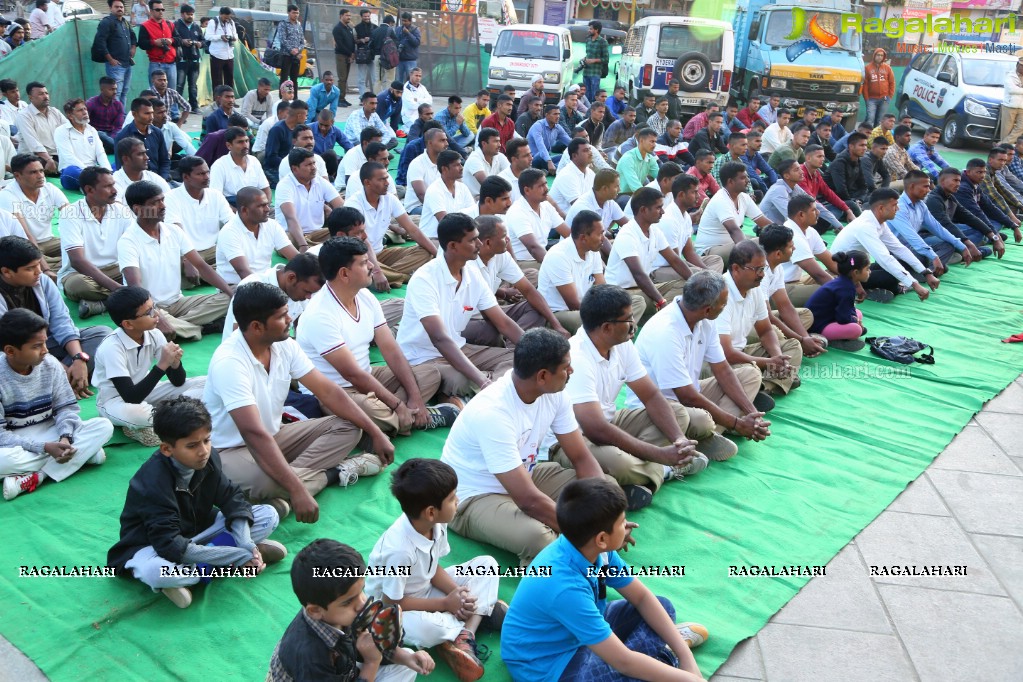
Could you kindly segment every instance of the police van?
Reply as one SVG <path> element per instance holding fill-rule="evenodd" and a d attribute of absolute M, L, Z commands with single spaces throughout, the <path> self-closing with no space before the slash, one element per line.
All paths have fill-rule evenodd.
<path fill-rule="evenodd" d="M 1017 57 L 1011 55 L 988 52 L 956 52 L 929 52 L 916 55 L 904 72 L 896 96 L 900 117 L 908 116 L 921 125 L 938 127 L 942 129 L 941 141 L 946 146 L 959 147 L 967 140 L 995 141 L 1005 76 L 1014 71 Z"/>

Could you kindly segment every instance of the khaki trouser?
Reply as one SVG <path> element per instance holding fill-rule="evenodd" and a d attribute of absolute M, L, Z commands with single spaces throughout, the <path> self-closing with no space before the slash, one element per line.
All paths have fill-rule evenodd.
<path fill-rule="evenodd" d="M 1019 108 L 1010 108 L 1002 105 L 1001 110 L 1001 128 L 1002 138 L 999 144 L 1006 144 L 1015 145 L 1018 138 L 1023 136 L 1023 109 Z"/>
<path fill-rule="evenodd" d="M 662 282 L 654 282 L 655 287 L 665 300 L 670 301 L 683 293 L 684 281 L 680 279 L 673 279 L 673 280 Z M 638 323 L 642 325 L 657 312 L 655 304 L 639 287 L 633 287 L 625 290 L 629 294 L 634 297 L 638 295 L 644 298 L 646 305 L 642 315 L 636 315 L 636 310 L 634 305 L 633 314 Z"/>
<path fill-rule="evenodd" d="M 347 386 L 344 390 L 387 436 L 411 434 L 411 427 L 400 430 L 397 414 L 373 393 L 363 394 L 352 386 Z M 411 369 L 423 401 L 428 402 L 434 397 L 441 384 L 441 372 L 437 366 L 429 364 L 422 364 Z M 385 366 L 375 366 L 370 369 L 373 377 L 405 404 L 409 398 L 408 393 L 393 372 Z"/>
<path fill-rule="evenodd" d="M 582 325 L 579 311 L 564 311 L 554 312 L 555 316 L 564 328 L 574 335 Z M 639 291 L 636 289 L 630 289 L 633 316 L 638 320 L 642 319 L 643 315 L 647 308 L 647 298 L 641 293 L 633 293 Z"/>
<path fill-rule="evenodd" d="M 491 379 L 497 379 L 512 368 L 514 351 L 512 349 L 481 346 L 467 343 L 460 350 L 472 364 L 485 376 Z M 442 380 L 439 392 L 446 396 L 462 396 L 473 395 L 480 390 L 479 386 L 472 382 L 442 358 L 436 358 L 420 364 L 434 365 L 441 370 Z"/>
<path fill-rule="evenodd" d="M 158 305 L 161 315 L 173 328 L 179 340 L 202 340 L 201 326 L 225 317 L 232 298 L 221 292 L 217 293 L 191 296 L 182 296 L 170 305 Z"/>
<path fill-rule="evenodd" d="M 350 64 L 349 57 L 341 54 L 335 54 L 334 57 L 335 58 L 337 86 L 339 87 L 341 100 L 346 100 L 346 96 L 348 89 L 348 82 L 350 70 Z"/>
<path fill-rule="evenodd" d="M 708 256 L 716 256 L 722 259 L 723 262 L 726 263 L 735 244 L 734 242 L 730 242 L 727 244 L 719 245 L 709 248 L 704 254 L 700 254 L 705 263 Z"/>
<path fill-rule="evenodd" d="M 525 260 L 521 261 L 516 261 L 528 282 L 535 288 L 538 286 L 538 277 L 539 269 L 541 264 L 537 261 L 533 260 Z"/>
<path fill-rule="evenodd" d="M 807 308 L 794 308 L 802 326 L 808 331 L 813 323 L 813 313 Z M 754 328 L 747 336 L 747 344 L 754 344 L 759 343 L 759 337 Z M 776 325 L 773 329 L 778 339 L 779 343 L 783 343 L 786 338 L 780 329 Z M 776 310 L 772 307 L 772 311 L 776 314 Z"/>
<path fill-rule="evenodd" d="M 724 261 L 720 257 L 713 255 L 701 257 L 701 259 L 707 267 L 701 268 L 686 261 L 686 263 L 694 274 L 704 269 L 714 272 L 718 274 L 722 274 L 724 269 Z M 681 280 L 679 275 L 671 266 L 663 266 L 655 269 L 650 278 L 656 283 L 661 283 L 676 280 Z"/>
<path fill-rule="evenodd" d="M 61 266 L 62 262 L 61 247 L 61 242 L 59 237 L 54 237 L 43 242 L 38 242 L 37 245 L 41 252 L 48 267 L 56 273 Z"/>
<path fill-rule="evenodd" d="M 510 495 L 494 493 L 474 496 L 462 502 L 449 526 L 456 534 L 496 546 L 517 555 L 521 566 L 527 566 L 539 552 L 557 538 L 557 532 L 524 512 L 517 505 Z M 540 492 L 556 501 L 565 487 L 577 478 L 575 470 L 554 462 L 540 462 L 535 465 L 530 474 L 532 482 Z"/>
<path fill-rule="evenodd" d="M 76 302 L 81 300 L 96 301 L 105 301 L 111 292 L 100 285 L 92 278 L 77 272 L 73 272 L 63 279 L 64 292 L 68 299 Z M 124 283 L 117 262 L 98 268 L 103 274 L 120 283 Z"/>
<path fill-rule="evenodd" d="M 330 236 L 328 228 L 323 227 L 304 234 L 305 242 L 310 245 L 315 245 L 325 242 Z M 285 226 L 286 231 L 293 244 L 297 249 L 299 247 L 290 231 L 287 230 L 287 226 Z"/>
<path fill-rule="evenodd" d="M 700 387 L 701 394 L 724 411 L 739 418 L 745 414 L 731 398 L 727 396 L 721 386 L 713 375 L 710 366 L 705 363 L 701 372 Z M 731 367 L 747 399 L 752 401 L 759 391 L 762 380 L 762 373 L 756 365 L 750 363 Z M 727 425 L 717 425 L 714 430 L 720 434 L 731 428 Z"/>
<path fill-rule="evenodd" d="M 785 287 L 791 303 L 798 308 L 805 307 L 809 299 L 821 286 L 815 282 L 811 284 L 801 282 L 788 282 Z"/>
<path fill-rule="evenodd" d="M 385 266 L 394 273 L 399 273 L 404 276 L 402 283 L 406 282 L 413 273 L 434 258 L 426 250 L 416 245 L 411 247 L 386 247 L 376 254 L 377 259 L 381 266 Z M 392 275 L 387 275 L 390 282 Z"/>
<path fill-rule="evenodd" d="M 505 347 L 505 340 L 495 326 L 481 315 L 471 319 L 463 332 L 463 337 L 470 343 L 482 346 Z M 515 304 L 507 306 L 501 306 L 502 311 L 525 331 L 535 328 L 542 327 L 546 324 L 546 319 L 526 300 Z"/>
<path fill-rule="evenodd" d="M 314 496 L 327 486 L 326 470 L 336 467 L 354 450 L 362 435 L 362 431 L 351 423 L 334 416 L 284 424 L 274 438 L 287 463 L 309 493 Z M 240 487 L 249 499 L 254 502 L 277 498 L 290 499 L 289 493 L 260 467 L 245 445 L 218 450 L 226 476 Z"/>
<path fill-rule="evenodd" d="M 791 375 L 784 377 L 775 376 L 768 370 L 763 371 L 763 384 L 770 391 L 786 394 L 791 390 L 794 377 L 798 375 L 803 355 L 801 343 L 795 339 L 779 339 L 781 354 L 789 356 L 792 369 Z M 771 357 L 768 352 L 759 341 L 748 345 L 743 349 L 744 353 L 757 357 Z"/>
<path fill-rule="evenodd" d="M 186 274 L 189 271 L 194 271 L 194 267 L 182 258 L 182 267 L 181 286 L 182 290 L 188 290 L 203 285 L 203 280 L 197 276 L 193 277 Z M 212 266 L 216 266 L 216 244 L 206 249 L 197 250 L 197 253 L 203 261 Z"/>
<path fill-rule="evenodd" d="M 380 301 L 387 326 L 392 329 L 399 324 L 403 315 L 405 300 L 401 298 L 393 298 Z"/>

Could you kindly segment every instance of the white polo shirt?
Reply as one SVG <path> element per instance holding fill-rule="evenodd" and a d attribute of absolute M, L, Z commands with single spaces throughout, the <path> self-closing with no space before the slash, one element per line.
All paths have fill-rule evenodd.
<path fill-rule="evenodd" d="M 127 188 L 135 181 L 129 180 L 122 167 L 113 173 L 118 201 L 125 202 Z M 170 193 L 170 188 L 167 182 L 159 175 L 149 170 L 143 170 L 141 180 L 152 182 L 160 187 L 165 196 Z"/>
<path fill-rule="evenodd" d="M 765 270 L 764 276 L 759 287 L 764 296 L 765 300 L 770 301 L 770 299 L 777 291 L 785 289 L 785 281 L 783 269 L 781 265 L 773 269 L 768 265 Z"/>
<path fill-rule="evenodd" d="M 0 193 L 0 207 L 8 211 L 16 216 L 20 215 L 24 220 L 29 231 L 39 244 L 54 239 L 52 227 L 52 222 L 55 212 L 69 203 L 63 193 L 54 185 L 46 181 L 40 189 L 37 201 L 33 202 L 24 194 L 19 184 L 15 181 L 10 181 Z"/>
<path fill-rule="evenodd" d="M 344 182 L 341 176 L 358 176 L 360 170 L 363 164 L 367 162 L 362 146 L 358 144 L 350 150 L 346 151 L 342 159 L 342 165 L 343 173 L 339 173 L 335 181 L 335 186 L 340 188 L 340 183 Z"/>
<path fill-rule="evenodd" d="M 517 177 L 515 177 L 510 166 L 508 168 L 498 174 L 498 176 L 508 181 L 512 188 L 510 195 L 510 198 L 513 203 L 517 201 L 521 196 Z"/>
<path fill-rule="evenodd" d="M 614 346 L 610 351 L 608 359 L 604 359 L 595 347 L 584 329 L 580 328 L 570 341 L 573 375 L 566 388 L 566 392 L 572 405 L 576 405 L 594 402 L 600 403 L 605 418 L 610 422 L 617 412 L 616 401 L 623 385 L 643 378 L 647 373 L 641 362 L 635 346 L 631 340 Z"/>
<path fill-rule="evenodd" d="M 576 215 L 583 210 L 589 210 L 595 212 L 601 216 L 602 224 L 605 230 L 610 229 L 612 225 L 626 216 L 616 201 L 612 199 L 605 202 L 601 207 L 598 203 L 593 191 L 589 191 L 576 199 L 566 214 L 565 223 L 570 229 Z"/>
<path fill-rule="evenodd" d="M 466 184 L 456 180 L 454 193 L 450 192 L 442 179 L 438 178 L 428 187 L 424 197 L 419 227 L 425 236 L 432 239 L 437 239 L 437 227 L 439 222 L 435 214 L 439 212 L 449 213 L 456 212 L 463 212 L 477 204 Z"/>
<path fill-rule="evenodd" d="M 14 236 L 25 237 L 25 233 L 23 228 L 10 212 L 0 208 L 0 237 L 9 236 Z"/>
<path fill-rule="evenodd" d="M 732 238 L 722 223 L 726 220 L 734 220 L 741 229 L 745 217 L 756 219 L 763 215 L 753 198 L 744 192 L 740 192 L 735 201 L 732 200 L 726 189 L 722 188 L 709 201 L 702 215 L 695 241 L 695 249 L 701 256 L 713 247 L 732 243 Z"/>
<path fill-rule="evenodd" d="M 552 205 L 545 201 L 541 202 L 539 208 L 539 213 L 535 212 L 524 197 L 520 197 L 509 209 L 504 220 L 512 246 L 514 256 L 517 261 L 529 261 L 534 260 L 533 256 L 526 248 L 521 241 L 521 236 L 533 234 L 541 248 L 546 248 L 550 231 L 559 226 L 564 222 Z"/>
<path fill-rule="evenodd" d="M 658 228 L 664 235 L 669 247 L 683 258 L 682 250 L 689 241 L 693 232 L 692 219 L 688 212 L 681 211 L 675 202 L 665 199 L 664 215 L 657 224 Z M 654 259 L 654 268 L 666 267 L 670 264 L 659 252 Z"/>
<path fill-rule="evenodd" d="M 71 166 L 76 166 L 82 169 L 94 165 L 109 169 L 111 166 L 98 133 L 95 128 L 90 125 L 86 124 L 83 131 L 79 131 L 69 122 L 58 127 L 54 133 L 54 141 L 59 159 L 58 170 L 62 170 Z"/>
<path fill-rule="evenodd" d="M 592 193 L 593 184 L 595 176 L 594 172 L 587 166 L 584 173 L 573 163 L 569 162 L 564 169 L 558 172 L 550 189 L 550 195 L 561 210 L 567 212 L 575 201 L 585 194 Z"/>
<path fill-rule="evenodd" d="M 781 265 L 784 272 L 784 278 L 786 282 L 797 282 L 803 277 L 803 270 L 797 263 L 813 258 L 827 250 L 827 246 L 814 227 L 808 227 L 805 233 L 792 220 L 786 220 L 784 225 L 792 229 L 794 249 L 789 261 Z"/>
<path fill-rule="evenodd" d="M 255 271 L 240 282 L 238 287 L 255 282 L 260 282 L 281 288 L 276 275 L 286 267 L 283 263 L 262 271 Z M 293 326 L 306 309 L 308 300 L 296 301 L 288 297 L 288 313 L 293 321 Z M 222 342 L 227 340 L 233 331 L 236 323 L 233 311 L 233 299 L 225 316 L 224 329 L 222 335 Z"/>
<path fill-rule="evenodd" d="M 318 176 L 314 177 L 308 189 L 296 180 L 292 174 L 278 182 L 275 194 L 276 219 L 283 227 L 288 224 L 281 207 L 287 202 L 294 206 L 297 219 L 304 235 L 323 227 L 324 221 L 324 204 L 328 203 L 339 197 L 339 193 L 329 182 Z"/>
<path fill-rule="evenodd" d="M 441 176 L 435 162 L 430 160 L 428 153 L 424 152 L 410 163 L 407 173 L 407 189 L 404 201 L 405 211 L 411 211 L 423 205 L 412 186 L 413 181 L 422 181 L 427 189 Z"/>
<path fill-rule="evenodd" d="M 354 173 L 349 177 L 345 186 L 345 193 L 346 203 L 353 197 L 358 194 L 364 194 L 364 186 L 358 173 Z M 393 177 L 389 173 L 388 178 L 388 193 L 397 197 L 397 188 Z M 337 188 L 339 183 L 336 180 L 335 187 Z M 337 176 L 340 180 L 341 175 Z"/>
<path fill-rule="evenodd" d="M 508 493 L 496 476 L 523 467 L 529 473 L 537 463 L 541 445 L 549 432 L 561 435 L 577 432 L 578 426 L 566 391 L 541 395 L 531 404 L 524 403 L 515 388 L 509 371 L 475 396 L 460 413 L 444 444 L 441 460 L 454 468 L 458 478 L 457 494 L 461 505 L 476 495 Z"/>
<path fill-rule="evenodd" d="M 498 305 L 496 298 L 476 266 L 468 262 L 462 271 L 462 282 L 458 282 L 452 277 L 445 259 L 441 257 L 431 260 L 414 273 L 407 286 L 403 316 L 398 331 L 397 340 L 410 364 L 414 366 L 441 356 L 422 324 L 422 318 L 430 316 L 439 316 L 452 339 L 460 349 L 467 342 L 461 334 L 471 318 L 476 314 Z"/>
<path fill-rule="evenodd" d="M 274 436 L 281 429 L 281 416 L 292 380 L 300 380 L 315 369 L 292 338 L 272 344 L 269 373 L 252 353 L 242 334 L 236 330 L 216 349 L 210 362 L 203 400 L 212 416 L 212 446 L 218 449 L 244 446 L 244 440 L 230 414 L 232 410 L 248 406 L 256 406 L 263 425 L 269 435 Z"/>
<path fill-rule="evenodd" d="M 483 171 L 487 177 L 497 175 L 510 168 L 510 164 L 506 156 L 500 152 L 495 155 L 492 162 L 488 163 L 481 150 L 477 147 L 468 157 L 463 168 L 462 181 L 472 194 L 474 198 L 478 199 L 480 188 L 480 183 L 474 174 Z"/>
<path fill-rule="evenodd" d="M 117 202 L 106 207 L 102 222 L 98 222 L 84 198 L 62 210 L 59 219 L 59 228 L 61 236 L 61 267 L 58 273 L 58 284 L 63 292 L 63 279 L 75 272 L 67 252 L 73 249 L 84 249 L 84 257 L 91 264 L 99 268 L 118 263 L 117 250 L 117 243 L 123 235 L 135 222 L 135 216 L 124 204 Z"/>
<path fill-rule="evenodd" d="M 346 206 L 357 209 L 363 214 L 367 236 L 367 240 L 375 253 L 379 253 L 384 247 L 384 237 L 392 220 L 407 213 L 396 195 L 388 194 L 380 196 L 376 208 L 372 207 L 364 193 L 360 192 L 347 198 Z"/>
<path fill-rule="evenodd" d="M 325 181 L 329 181 L 327 172 L 325 162 L 319 154 L 314 154 L 314 160 L 316 168 L 316 175 Z M 279 165 L 278 172 L 279 181 L 292 175 L 288 154 L 285 154 Z"/>
<path fill-rule="evenodd" d="M 503 281 L 514 285 L 526 276 L 509 252 L 493 255 L 488 263 L 484 264 L 481 258 L 477 257 L 473 262 L 477 267 L 491 291 L 496 293 Z"/>
<path fill-rule="evenodd" d="M 656 224 L 649 227 L 649 236 L 644 235 L 642 229 L 634 219 L 621 229 L 614 241 L 607 265 L 606 282 L 624 288 L 637 287 L 636 282 L 624 258 L 638 257 L 645 273 L 650 274 L 656 267 L 656 257 L 663 249 L 668 248 L 667 239 Z"/>
<path fill-rule="evenodd" d="M 165 221 L 176 223 L 182 227 L 196 249 L 200 251 L 216 246 L 221 228 L 234 218 L 230 205 L 220 191 L 212 188 L 205 189 L 201 200 L 195 200 L 188 193 L 187 189 L 183 185 L 170 191 L 165 197 L 166 213 Z"/>
<path fill-rule="evenodd" d="M 272 110 L 267 116 L 259 125 L 256 136 L 251 148 L 252 154 L 259 153 L 265 151 L 266 144 L 270 129 L 278 122 L 284 119 L 278 119 L 276 115 L 276 104 Z"/>
<path fill-rule="evenodd" d="M 162 348 L 168 343 L 163 333 L 156 330 L 147 330 L 143 335 L 143 343 L 139 344 L 132 340 L 122 328 L 119 328 L 106 337 L 96 350 L 93 383 L 97 389 L 97 405 L 101 406 L 110 400 L 117 399 L 120 395 L 112 382 L 114 378 L 127 377 L 136 384 L 148 375 L 159 359 Z M 161 382 L 168 381 L 162 378 Z"/>
<path fill-rule="evenodd" d="M 570 310 L 557 287 L 570 284 L 574 285 L 580 300 L 594 283 L 594 276 L 603 274 L 604 267 L 600 252 L 589 252 L 581 259 L 573 239 L 564 239 L 549 250 L 539 270 L 538 283 L 538 290 L 553 312 Z"/>
<path fill-rule="evenodd" d="M 631 200 L 626 205 L 624 212 L 625 216 L 631 220 L 635 217 Z M 646 184 L 645 187 L 655 189 L 660 192 L 660 186 L 656 178 Z M 668 194 L 663 194 L 665 210 L 669 203 L 673 203 L 672 196 L 669 192 Z"/>
<path fill-rule="evenodd" d="M 369 350 L 377 329 L 387 324 L 381 305 L 368 289 L 362 289 L 356 296 L 356 311 L 354 315 L 345 307 L 327 283 L 309 302 L 303 322 L 297 328 L 296 339 L 301 349 L 312 362 L 313 366 L 341 387 L 349 387 L 353 384 L 338 372 L 325 356 L 344 347 L 352 353 L 359 368 L 367 372 L 371 371 Z M 302 386 L 302 392 L 312 394 L 309 390 Z"/>
<path fill-rule="evenodd" d="M 730 274 L 726 272 L 724 276 L 729 292 L 727 304 L 717 319 L 716 323 L 718 335 L 729 335 L 734 349 L 740 351 L 744 349 L 747 344 L 747 337 L 754 327 L 754 323 L 768 318 L 768 310 L 763 291 L 758 287 L 749 290 L 745 297 L 741 296 Z"/>
<path fill-rule="evenodd" d="M 673 389 L 693 386 L 699 393 L 701 372 L 704 363 L 723 362 L 725 358 L 715 322 L 705 319 L 697 323 L 695 329 L 691 329 L 680 308 L 681 297 L 676 297 L 672 302 L 652 317 L 645 326 L 636 343 L 640 361 L 667 400 L 678 401 Z M 631 389 L 627 389 L 627 407 L 632 408 L 642 407 L 642 403 Z"/>
<path fill-rule="evenodd" d="M 227 283 L 232 284 L 238 283 L 241 278 L 230 261 L 240 256 L 244 256 L 248 264 L 250 274 L 263 272 L 270 267 L 273 253 L 290 246 L 291 242 L 283 228 L 276 220 L 270 219 L 259 226 L 258 236 L 252 233 L 242 222 L 239 216 L 233 216 L 220 233 L 216 252 L 216 270 Z"/>
<path fill-rule="evenodd" d="M 254 187 L 261 190 L 270 186 L 259 160 L 253 155 L 246 155 L 244 168 L 236 163 L 229 153 L 217 159 L 210 168 L 210 188 L 218 191 L 227 196 L 235 196 L 242 187 Z"/>
<path fill-rule="evenodd" d="M 447 524 L 434 523 L 432 540 L 421 534 L 413 527 L 406 514 L 402 513 L 377 541 L 368 558 L 367 566 L 409 567 L 409 575 L 402 575 L 403 571 L 393 571 L 394 575 L 383 576 L 371 575 L 366 578 L 365 591 L 375 599 L 386 597 L 394 601 L 399 601 L 406 596 L 427 597 L 432 589 L 431 580 L 438 571 L 440 560 L 451 552 L 447 537 Z"/>
<path fill-rule="evenodd" d="M 140 285 L 149 291 L 154 302 L 162 306 L 171 305 L 181 297 L 181 259 L 188 253 L 194 250 L 188 237 L 176 224 L 164 222 L 160 224 L 160 241 L 150 236 L 134 221 L 117 243 L 117 259 L 122 275 L 128 267 L 137 268 L 141 277 Z"/>

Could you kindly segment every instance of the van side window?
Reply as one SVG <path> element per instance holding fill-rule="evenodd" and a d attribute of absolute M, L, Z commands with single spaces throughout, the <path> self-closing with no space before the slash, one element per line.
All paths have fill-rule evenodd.
<path fill-rule="evenodd" d="M 623 56 L 640 56 L 645 39 L 646 27 L 641 27 L 637 28 L 633 28 L 629 30 L 623 50 Z"/>

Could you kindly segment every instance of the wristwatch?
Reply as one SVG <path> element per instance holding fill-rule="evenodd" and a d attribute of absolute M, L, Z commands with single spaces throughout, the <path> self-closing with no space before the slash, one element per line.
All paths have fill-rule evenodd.
<path fill-rule="evenodd" d="M 82 361 L 88 363 L 91 358 L 88 354 L 83 351 L 81 351 L 72 356 L 73 361 L 81 360 Z"/>
<path fill-rule="evenodd" d="M 64 434 L 60 436 L 59 435 L 59 439 L 65 439 L 67 440 L 69 444 L 73 445 L 74 443 L 74 439 L 73 435 L 69 434 Z"/>
<path fill-rule="evenodd" d="M 926 275 L 932 275 L 934 271 L 930 268 L 925 268 L 921 273 L 921 274 Z"/>

